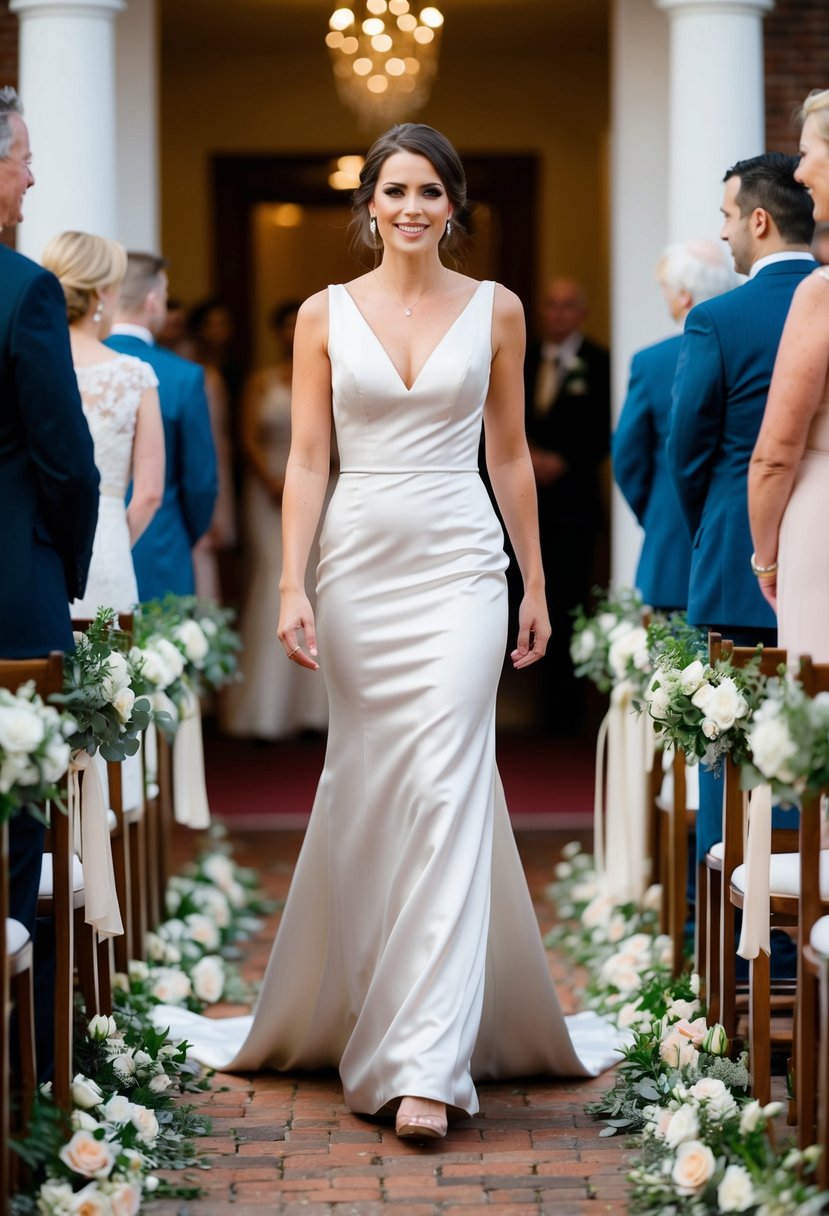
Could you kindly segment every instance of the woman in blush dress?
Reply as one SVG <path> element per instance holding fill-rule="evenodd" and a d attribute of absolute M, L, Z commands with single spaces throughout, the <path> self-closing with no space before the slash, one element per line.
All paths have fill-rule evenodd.
<path fill-rule="evenodd" d="M 329 694 L 330 718 L 325 768 L 252 1023 L 190 1019 L 164 1006 L 153 1016 L 196 1044 L 200 1058 L 236 1070 L 338 1067 L 349 1107 L 369 1115 L 394 1109 L 399 1137 L 444 1137 L 449 1107 L 473 1115 L 479 1107 L 474 1081 L 543 1074 L 578 1076 L 613 1062 L 613 1034 L 595 1027 L 593 1064 L 580 1057 L 561 1014 L 509 821 L 495 762 L 495 698 L 508 636 L 504 536 L 477 468 L 483 418 L 489 474 L 526 585 L 511 662 L 521 671 L 542 659 L 549 635 L 532 468 L 523 425 L 524 317 L 518 298 L 495 282 L 476 282 L 444 265 L 464 217 L 466 195 L 463 167 L 447 138 L 424 124 L 402 124 L 381 137 L 369 151 L 353 201 L 357 234 L 377 255 L 376 270 L 311 297 L 299 311 L 294 352 L 291 449 L 284 486 L 280 637 L 289 661 L 317 680 L 319 650 Z M 332 415 L 341 473 L 321 530 L 316 617 L 305 591 L 306 566 L 328 485 Z"/>
<path fill-rule="evenodd" d="M 297 665 L 286 665 L 277 634 L 279 615 L 279 580 L 282 564 L 282 495 L 291 437 L 291 387 L 294 333 L 300 302 L 288 301 L 275 308 L 270 322 L 282 348 L 283 360 L 254 374 L 246 385 L 242 409 L 242 441 L 247 467 L 243 499 L 247 566 L 251 569 L 240 626 L 241 640 L 240 681 L 227 690 L 224 729 L 231 735 L 262 739 L 282 738 L 303 730 L 323 731 L 327 727 L 328 707 L 324 681 L 309 679 Z M 312 578 L 319 556 L 316 542 L 310 558 L 307 590 L 312 594 Z"/>
<path fill-rule="evenodd" d="M 72 354 L 84 411 L 94 441 L 95 461 L 101 476 L 99 514 L 85 596 L 69 605 L 74 619 L 93 617 L 100 605 L 129 613 L 139 600 L 131 548 L 150 522 L 162 500 L 164 481 L 164 437 L 155 375 L 149 365 L 133 357 L 114 353 L 101 341 L 109 334 L 127 264 L 126 251 L 116 242 L 84 233 L 66 232 L 53 239 L 43 253 L 43 265 L 57 276 L 66 296 Z M 130 481 L 133 487 L 129 507 L 124 503 Z"/>
<path fill-rule="evenodd" d="M 763 593 L 778 613 L 778 642 L 793 656 L 810 655 L 816 662 L 829 662 L 829 549 L 821 539 L 829 514 L 829 268 L 820 265 L 796 290 L 778 351 L 766 410 L 749 469 L 749 507 L 754 550 L 751 563 Z M 816 222 L 829 221 L 829 90 L 812 92 L 802 107 L 801 160 L 794 176 L 811 191 Z"/>

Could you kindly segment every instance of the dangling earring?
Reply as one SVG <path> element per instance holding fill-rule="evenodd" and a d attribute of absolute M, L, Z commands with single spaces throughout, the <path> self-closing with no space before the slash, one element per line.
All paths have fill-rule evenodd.
<path fill-rule="evenodd" d="M 447 237 L 451 235 L 452 229 L 452 224 L 451 219 L 448 219 L 446 225 L 445 234 Z"/>
<path fill-rule="evenodd" d="M 371 215 L 369 226 L 372 238 L 376 240 L 377 236 L 377 222 L 375 217 Z"/>
<path fill-rule="evenodd" d="M 102 320 L 104 310 L 102 301 L 99 299 L 92 319 L 95 324 L 97 324 Z"/>

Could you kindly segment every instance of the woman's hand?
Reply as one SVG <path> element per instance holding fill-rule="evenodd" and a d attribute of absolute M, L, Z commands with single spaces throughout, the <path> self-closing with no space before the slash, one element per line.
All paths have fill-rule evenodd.
<path fill-rule="evenodd" d="M 777 611 L 777 576 L 758 578 L 758 586 L 762 594 L 776 613 Z"/>
<path fill-rule="evenodd" d="M 282 593 L 278 634 L 288 658 L 300 665 L 314 671 L 319 670 L 319 665 L 315 660 L 317 649 L 314 615 L 309 601 L 304 592 Z M 297 635 L 299 630 L 303 631 L 308 653 L 301 647 Z"/>
<path fill-rule="evenodd" d="M 534 663 L 544 656 L 551 633 L 551 628 L 544 593 L 526 593 L 519 609 L 519 631 L 516 648 L 510 655 L 515 669 L 521 669 Z"/>

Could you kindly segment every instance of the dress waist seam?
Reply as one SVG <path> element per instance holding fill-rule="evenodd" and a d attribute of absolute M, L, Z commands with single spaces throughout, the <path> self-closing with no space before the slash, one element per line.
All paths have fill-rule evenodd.
<path fill-rule="evenodd" d="M 339 468 L 340 475 L 357 474 L 364 475 L 368 474 L 387 475 L 412 474 L 449 473 L 456 473 L 479 474 L 478 466 L 469 467 L 431 466 L 429 467 L 393 467 L 383 468 L 369 467 L 365 468 L 357 467 Z"/>

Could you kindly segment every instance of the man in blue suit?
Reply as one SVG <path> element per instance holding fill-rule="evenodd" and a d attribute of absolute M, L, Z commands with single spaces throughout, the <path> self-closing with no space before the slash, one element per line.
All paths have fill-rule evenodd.
<path fill-rule="evenodd" d="M 725 174 L 722 238 L 729 244 L 736 269 L 749 280 L 734 290 L 693 308 L 687 317 L 674 384 L 672 418 L 667 447 L 668 464 L 693 543 L 687 618 L 693 624 L 719 632 L 739 645 L 775 644 L 777 623 L 751 569 L 752 548 L 747 507 L 747 470 L 763 415 L 778 345 L 794 291 L 816 265 L 809 251 L 813 228 L 811 198 L 793 176 L 798 158 L 770 152 L 737 164 Z M 701 769 L 696 853 L 698 864 L 722 834 L 722 785 L 714 773 Z"/>
<path fill-rule="evenodd" d="M 157 598 L 167 593 L 192 594 L 195 588 L 191 549 L 210 524 L 217 491 L 216 461 L 202 367 L 156 345 L 154 336 L 165 320 L 168 285 L 164 259 L 155 255 L 130 252 L 116 320 L 107 343 L 114 350 L 140 358 L 152 366 L 156 374 L 165 435 L 166 463 L 164 500 L 154 518 L 132 551 L 141 602 Z"/>
<path fill-rule="evenodd" d="M 54 276 L 23 256 L 0 245 L 0 515 L 3 519 L 4 569 L 0 584 L 0 654 L 5 658 L 41 657 L 53 650 L 73 650 L 69 602 L 84 591 L 97 520 L 99 476 L 94 461 L 93 444 L 82 409 L 71 356 L 64 295 Z M 0 228 L 9 229 L 21 221 L 24 195 L 34 183 L 28 137 L 19 100 L 11 88 L 0 89 Z M 37 899 L 44 842 L 44 825 L 25 812 L 13 818 L 9 826 L 10 912 L 35 937 Z M 47 1076 L 51 1058 L 50 1000 L 37 1001 L 39 1060 L 42 1076 Z M 42 999 L 52 981 L 53 953 L 37 951 L 37 984 Z"/>
<path fill-rule="evenodd" d="M 671 415 L 671 394 L 681 341 L 681 333 L 641 350 L 633 356 L 628 391 L 612 443 L 613 466 L 616 482 L 643 529 L 644 536 L 635 582 L 645 602 L 662 611 L 686 609 L 692 549 L 676 492 L 668 471 L 665 450 Z M 659 261 L 656 275 L 672 319 L 680 326 L 692 307 L 733 288 L 738 280 L 722 246 L 712 241 L 696 241 L 670 246 Z"/>

